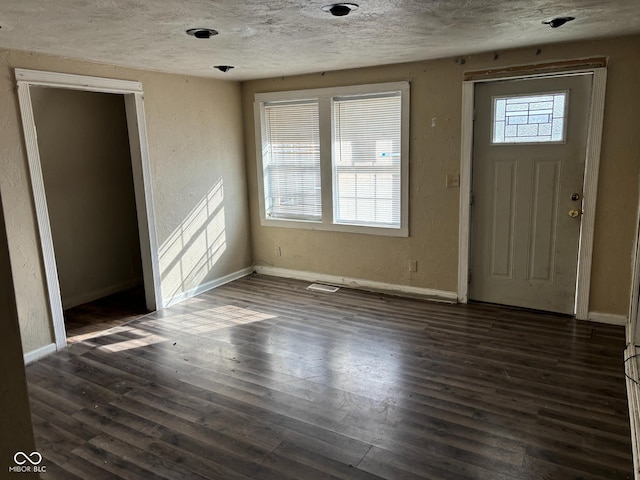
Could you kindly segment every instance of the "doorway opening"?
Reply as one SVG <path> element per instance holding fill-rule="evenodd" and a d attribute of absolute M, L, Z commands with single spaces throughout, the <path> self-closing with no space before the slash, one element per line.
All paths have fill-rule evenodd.
<path fill-rule="evenodd" d="M 93 302 L 109 303 L 109 296 L 118 293 L 121 301 L 134 307 L 124 317 L 162 308 L 162 303 L 145 126 L 142 86 L 137 82 L 16 69 L 16 76 L 32 186 L 54 333 L 56 349 L 65 348 L 67 340 L 64 309 L 68 312 L 67 317 L 82 305 L 90 309 Z M 86 312 L 80 316 L 86 321 L 92 316 Z M 91 108 L 100 106 L 99 113 Z"/>
<path fill-rule="evenodd" d="M 51 230 L 68 342 L 72 343 L 146 312 L 139 236 L 124 97 L 120 94 L 102 93 L 45 87 L 32 87 L 30 91 Z"/>

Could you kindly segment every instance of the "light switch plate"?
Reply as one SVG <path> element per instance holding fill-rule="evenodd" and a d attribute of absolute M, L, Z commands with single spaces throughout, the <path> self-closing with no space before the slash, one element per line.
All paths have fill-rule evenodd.
<path fill-rule="evenodd" d="M 446 187 L 449 188 L 459 188 L 460 186 L 460 176 L 458 175 L 451 175 L 447 174 L 446 177 Z"/>

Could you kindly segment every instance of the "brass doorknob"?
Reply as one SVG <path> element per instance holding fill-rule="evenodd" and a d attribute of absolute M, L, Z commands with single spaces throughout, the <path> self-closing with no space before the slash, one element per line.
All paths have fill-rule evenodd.
<path fill-rule="evenodd" d="M 580 216 L 581 214 L 582 213 L 578 210 L 576 209 L 572 209 L 568 211 L 568 215 L 573 218 L 576 218 Z"/>

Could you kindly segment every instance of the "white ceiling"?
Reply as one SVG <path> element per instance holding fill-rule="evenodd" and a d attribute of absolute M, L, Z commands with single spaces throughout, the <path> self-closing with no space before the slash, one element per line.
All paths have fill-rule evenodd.
<path fill-rule="evenodd" d="M 0 0 L 0 47 L 47 53 L 117 65 L 234 80 L 242 80 L 438 58 L 554 42 L 640 33 L 640 0 L 350 0 L 360 6 L 347 17 L 334 17 L 320 9 L 330 0 L 274 0 L 270 2 L 243 0 Z M 193 26 L 217 29 L 220 34 L 207 40 L 186 35 L 185 31 Z M 573 16 L 577 19 L 553 30 L 540 22 L 558 16 Z M 220 64 L 234 65 L 235 69 L 226 74 L 211 68 Z"/>

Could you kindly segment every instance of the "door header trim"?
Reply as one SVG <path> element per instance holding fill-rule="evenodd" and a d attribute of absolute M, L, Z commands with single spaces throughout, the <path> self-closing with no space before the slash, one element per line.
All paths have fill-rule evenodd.
<path fill-rule="evenodd" d="M 464 72 L 463 80 L 476 82 L 485 81 L 502 80 L 512 78 L 529 78 L 537 76 L 551 76 L 558 74 L 585 72 L 592 73 L 595 69 L 607 67 L 607 57 L 594 57 L 590 58 L 569 60 L 506 67 Z"/>

